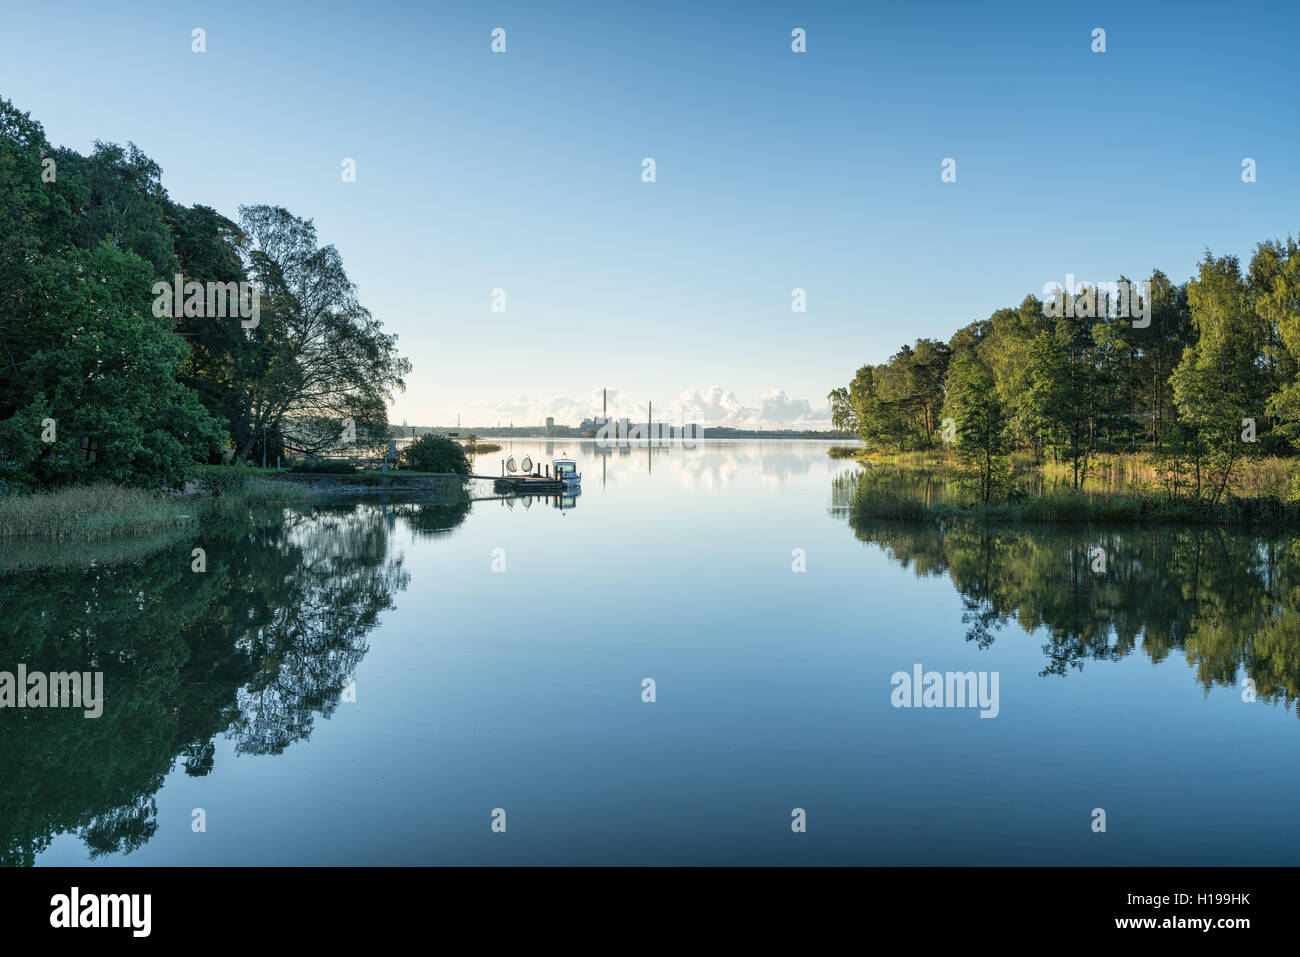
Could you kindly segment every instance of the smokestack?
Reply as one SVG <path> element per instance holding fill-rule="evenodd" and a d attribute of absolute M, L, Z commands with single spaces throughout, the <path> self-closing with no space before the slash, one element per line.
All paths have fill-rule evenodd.
<path fill-rule="evenodd" d="M 607 417 L 607 389 L 603 388 L 602 391 L 602 415 Z"/>

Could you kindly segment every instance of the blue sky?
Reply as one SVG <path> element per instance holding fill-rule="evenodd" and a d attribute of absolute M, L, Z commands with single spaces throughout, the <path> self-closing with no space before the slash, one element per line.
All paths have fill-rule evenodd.
<path fill-rule="evenodd" d="M 322 241 L 336 245 L 363 301 L 399 338 L 415 369 L 392 414 L 394 422 L 487 424 L 591 413 L 607 385 L 619 412 L 636 418 L 653 399 L 657 413 L 720 424 L 803 423 L 817 420 L 828 390 L 922 335 L 939 338 L 1054 281 L 1146 276 L 1156 266 L 1181 282 L 1207 248 L 1248 258 L 1257 241 L 1300 232 L 1300 125 L 1296 107 L 1296 4 L 969 4 L 814 4 L 258 3 L 72 3 L 9 5 L 0 37 L 0 92 L 43 123 L 51 141 L 87 152 L 95 139 L 136 143 L 161 164 L 171 196 L 236 216 L 239 203 L 275 202 L 315 221 Z M 1242 158 L 1257 160 L 1257 183 L 1241 182 Z M 807 313 L 791 312 L 792 288 L 806 289 Z M 956 159 L 957 182 L 940 182 L 940 162 Z M 807 53 L 791 52 L 793 28 L 807 30 Z M 206 30 L 207 53 L 191 52 L 192 28 Z M 506 29 L 506 53 L 491 53 L 491 30 Z M 655 158 L 657 182 L 641 182 L 642 158 Z M 491 312 L 492 289 L 506 290 L 506 313 Z M 1095 27 L 1106 29 L 1106 53 L 1090 51 Z M 356 159 L 357 182 L 341 181 L 343 159 Z"/>

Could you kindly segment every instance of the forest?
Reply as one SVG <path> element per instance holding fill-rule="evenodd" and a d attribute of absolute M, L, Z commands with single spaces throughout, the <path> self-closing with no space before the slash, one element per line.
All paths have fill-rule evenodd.
<path fill-rule="evenodd" d="M 97 142 L 89 155 L 51 145 L 39 123 L 0 97 L 0 494 L 102 482 L 153 489 L 180 485 L 202 463 L 271 461 L 280 456 L 317 456 L 347 441 L 363 447 L 388 443 L 387 406 L 411 369 L 380 322 L 361 304 L 335 247 L 321 244 L 312 222 L 275 205 L 241 205 L 237 223 L 205 205 L 182 206 L 168 197 L 159 165 L 136 146 Z M 213 288 L 243 293 L 234 300 L 257 302 L 254 321 L 210 293 Z M 178 309 L 158 307 L 161 289 L 176 287 Z"/>
<path fill-rule="evenodd" d="M 1300 256 L 1295 239 L 1260 241 L 1245 268 L 1236 257 L 1205 254 L 1192 278 L 1177 284 L 1157 269 L 1140 286 L 1148 294 L 1141 319 L 1132 318 L 1101 286 L 1085 288 L 1080 308 L 1062 310 L 1060 299 L 1027 295 L 1018 306 L 1003 308 L 956 331 L 947 342 L 920 338 L 880 364 L 860 367 L 850 383 L 828 394 L 835 427 L 859 435 L 869 453 L 894 454 L 948 449 L 974 477 L 978 497 L 987 502 L 1004 487 L 1012 455 L 1036 464 L 1053 463 L 1065 467 L 1075 488 L 1083 487 L 1091 465 L 1101 455 L 1148 455 L 1178 494 L 1218 502 L 1242 460 L 1254 456 L 1294 456 L 1300 431 Z M 1127 287 L 1131 280 L 1121 276 L 1113 286 Z"/>

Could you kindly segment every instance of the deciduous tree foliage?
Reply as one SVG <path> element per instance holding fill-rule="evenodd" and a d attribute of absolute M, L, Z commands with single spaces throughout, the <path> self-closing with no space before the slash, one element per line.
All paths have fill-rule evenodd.
<path fill-rule="evenodd" d="M 967 406 L 974 394 L 954 402 L 957 369 L 967 381 L 977 360 L 1001 412 L 1006 450 L 1023 450 L 1039 461 L 1049 457 L 1069 464 L 1074 486 L 1082 488 L 1096 454 L 1148 450 L 1159 454 L 1176 480 L 1165 484 L 1217 502 L 1227 488 L 1234 465 L 1248 454 L 1293 452 L 1300 433 L 1300 250 L 1290 238 L 1259 243 L 1245 276 L 1236 257 L 1216 257 L 1207 251 L 1196 277 L 1179 286 L 1157 269 L 1150 276 L 1150 322 L 1142 323 L 1098 309 L 1094 315 L 1057 315 L 1034 296 L 959 329 L 941 350 L 925 339 L 903 349 L 884 364 L 863 366 L 848 386 L 835 389 L 828 395 L 835 427 L 856 431 L 870 451 L 901 452 L 934 446 L 931 410 L 941 405 L 951 410 L 960 434 L 962 407 L 992 413 L 991 405 Z M 1255 420 L 1255 442 L 1243 438 L 1245 419 Z"/>
<path fill-rule="evenodd" d="M 953 419 L 956 426 L 958 455 L 969 486 L 981 502 L 988 502 L 1005 483 L 1006 469 L 1004 458 L 1007 448 L 1007 421 L 1002 401 L 997 393 L 993 373 L 975 353 L 965 352 L 955 360 L 949 374 L 946 411 Z"/>
<path fill-rule="evenodd" d="M 869 447 L 900 452 L 933 447 L 939 429 L 938 412 L 943 403 L 943 385 L 952 351 L 946 344 L 921 338 L 912 346 L 905 346 L 886 363 L 876 366 L 863 366 L 848 387 L 834 390 L 828 396 L 836 428 L 857 430 Z"/>
<path fill-rule="evenodd" d="M 386 403 L 411 367 L 396 351 L 396 341 L 360 303 L 333 246 L 318 246 L 313 225 L 276 206 L 245 207 L 238 225 L 208 206 L 184 207 L 168 199 L 159 166 L 136 146 L 97 142 L 90 156 L 50 146 L 38 122 L 0 98 L 0 484 L 30 488 L 76 481 L 107 480 L 144 485 L 179 484 L 196 461 L 297 451 L 312 454 L 334 447 L 353 434 L 359 447 L 387 443 Z M 261 282 L 264 287 L 258 325 L 246 328 L 239 317 L 155 316 L 153 283 L 175 281 L 204 283 Z M 54 441 L 42 423 L 54 420 Z"/>
<path fill-rule="evenodd" d="M 280 435 L 286 450 L 313 455 L 341 445 L 344 419 L 352 420 L 359 445 L 372 446 L 387 441 L 386 407 L 394 389 L 402 388 L 411 363 L 397 354 L 395 336 L 384 333 L 380 323 L 357 300 L 355 287 L 347 278 L 336 248 L 318 245 L 313 222 L 296 217 L 280 206 L 241 206 L 241 228 L 249 244 L 249 273 L 262 286 L 260 325 L 249 330 L 253 355 L 248 365 L 248 420 L 252 429 L 238 452 L 242 460 L 250 456 L 255 436 L 266 430 Z"/>
<path fill-rule="evenodd" d="M 206 456 L 220 438 L 220 426 L 176 377 L 188 351 L 167 320 L 154 317 L 150 309 L 153 267 L 140 256 L 105 239 L 83 248 L 76 240 L 86 237 L 84 211 L 96 195 L 64 154 L 51 149 L 37 123 L 0 100 L 0 204 L 7 214 L 0 228 L 3 309 L 0 313 L 0 482 L 15 487 L 49 486 L 92 479 L 153 486 L 178 483 L 196 457 Z M 44 158 L 57 158 L 52 180 L 43 177 Z"/>

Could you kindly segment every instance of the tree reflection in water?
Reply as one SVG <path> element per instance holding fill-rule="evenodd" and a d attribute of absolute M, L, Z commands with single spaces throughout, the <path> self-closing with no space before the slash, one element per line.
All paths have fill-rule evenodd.
<path fill-rule="evenodd" d="M 318 717 L 330 717 L 368 647 L 366 638 L 410 576 L 388 542 L 399 521 L 418 534 L 444 534 L 465 519 L 468 505 L 353 505 L 253 512 L 206 523 L 184 542 L 130 562 L 0 576 L 0 670 L 103 671 L 105 706 L 100 718 L 86 720 L 79 709 L 0 709 L 0 809 L 0 865 L 30 865 L 58 833 L 74 832 L 94 856 L 135 851 L 158 829 L 154 796 L 178 761 L 188 775 L 203 776 L 213 769 L 218 735 L 234 738 L 236 754 L 277 754 L 309 736 Z M 189 551 L 199 545 L 206 551 L 206 572 L 193 573 Z"/>
<path fill-rule="evenodd" d="M 857 538 L 879 546 L 887 555 L 919 576 L 946 575 L 962 597 L 967 639 L 986 649 L 1009 621 L 1030 633 L 1046 633 L 1044 675 L 1064 675 L 1089 661 L 1118 660 L 1138 649 L 1159 663 L 1176 650 L 1184 653 L 1202 687 L 1239 687 L 1243 677 L 1252 679 L 1258 697 L 1300 710 L 1300 540 L 1266 530 L 1195 526 L 1093 526 L 1041 524 L 996 525 L 964 520 L 939 523 L 865 519 L 848 513 Z M 832 489 L 832 507 L 845 511 L 860 482 L 886 482 L 908 486 L 914 495 L 943 495 L 933 475 L 868 472 L 838 476 Z M 1097 547 L 1105 552 L 1105 573 L 1093 570 Z"/>

